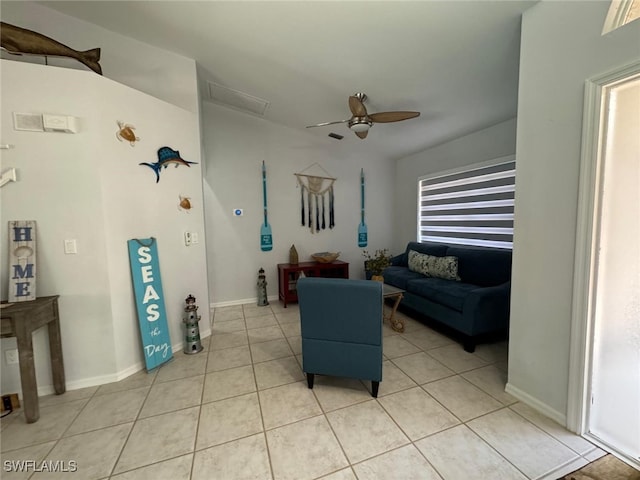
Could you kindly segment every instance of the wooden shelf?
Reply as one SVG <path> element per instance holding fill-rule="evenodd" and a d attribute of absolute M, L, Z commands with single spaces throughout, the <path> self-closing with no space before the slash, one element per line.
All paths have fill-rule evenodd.
<path fill-rule="evenodd" d="M 298 300 L 296 285 L 302 271 L 305 276 L 312 277 L 337 278 L 349 278 L 349 263 L 337 260 L 331 263 L 307 262 L 301 262 L 297 265 L 285 264 L 278 264 L 278 273 L 279 299 L 283 302 L 285 309 L 288 303 L 299 301 Z"/>

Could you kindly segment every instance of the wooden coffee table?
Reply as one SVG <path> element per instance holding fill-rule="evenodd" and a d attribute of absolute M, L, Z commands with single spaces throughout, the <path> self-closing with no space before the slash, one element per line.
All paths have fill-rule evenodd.
<path fill-rule="evenodd" d="M 405 290 L 387 284 L 383 284 L 383 299 L 395 299 L 389 315 L 388 316 L 384 315 L 384 320 L 389 320 L 389 321 L 393 330 L 401 333 L 404 332 L 405 326 L 404 319 L 400 318 L 396 319 L 395 314 L 401 300 L 402 300 Z"/>

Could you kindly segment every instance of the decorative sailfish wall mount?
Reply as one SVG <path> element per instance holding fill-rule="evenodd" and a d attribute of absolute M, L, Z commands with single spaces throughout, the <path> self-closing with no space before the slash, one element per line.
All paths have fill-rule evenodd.
<path fill-rule="evenodd" d="M 328 201 L 328 228 L 332 230 L 335 226 L 335 210 L 334 183 L 337 179 L 333 177 L 323 168 L 318 163 L 314 163 L 309 167 L 301 172 L 293 174 L 296 176 L 301 190 L 301 225 L 309 227 L 311 233 L 316 233 L 326 229 L 327 225 L 326 210 Z M 325 175 L 313 175 L 307 172 L 316 165 Z"/>
<path fill-rule="evenodd" d="M 102 75 L 102 69 L 99 63 L 101 48 L 96 48 L 85 51 L 77 51 L 51 38 L 36 32 L 27 29 L 2 22 L 0 22 L 0 45 L 3 49 L 12 54 L 20 55 L 24 54 L 48 57 L 51 56 L 72 58 L 83 64 L 98 74 Z"/>
<path fill-rule="evenodd" d="M 163 168 L 165 169 L 170 165 L 174 165 L 176 168 L 181 165 L 189 167 L 193 164 L 197 164 L 197 162 L 193 162 L 182 159 L 178 150 L 174 150 L 170 147 L 164 146 L 159 149 L 157 153 L 158 158 L 158 162 L 153 163 L 143 162 L 139 164 L 146 166 L 152 169 L 156 175 L 156 183 L 158 183 L 160 179 L 160 174 Z"/>

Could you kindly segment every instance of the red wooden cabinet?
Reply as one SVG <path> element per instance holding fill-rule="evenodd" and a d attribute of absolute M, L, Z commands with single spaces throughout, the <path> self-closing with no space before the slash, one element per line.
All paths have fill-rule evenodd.
<path fill-rule="evenodd" d="M 283 302 L 285 309 L 288 303 L 298 301 L 296 283 L 302 271 L 305 276 L 312 277 L 339 278 L 349 278 L 349 263 L 337 260 L 331 263 L 307 262 L 301 262 L 295 266 L 288 263 L 282 264 L 278 264 L 278 273 L 279 299 Z"/>

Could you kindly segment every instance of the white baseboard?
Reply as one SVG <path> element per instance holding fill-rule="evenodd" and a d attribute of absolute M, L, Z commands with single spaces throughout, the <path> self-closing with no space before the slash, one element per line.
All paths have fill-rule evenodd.
<path fill-rule="evenodd" d="M 221 302 L 213 302 L 210 304 L 210 308 L 217 308 L 222 307 L 239 305 L 253 303 L 257 303 L 257 297 L 236 300 Z M 272 295 L 267 297 L 268 301 L 279 301 L 279 295 Z"/>
<path fill-rule="evenodd" d="M 566 414 L 560 412 L 534 397 L 509 383 L 506 383 L 505 392 L 508 393 L 539 412 L 553 420 L 564 427 L 566 426 L 566 420 L 567 422 Z"/>
<path fill-rule="evenodd" d="M 89 387 L 98 386 L 122 380 L 144 369 L 144 362 L 139 362 L 115 373 L 105 375 L 87 378 L 71 381 L 66 381 L 66 390 L 70 391 Z M 50 395 L 55 393 L 53 384 L 38 386 L 38 397 Z M 184 346 L 182 342 L 172 345 L 172 352 L 175 353 L 183 350 Z M 208 338 L 211 334 L 211 330 L 208 328 L 201 333 L 201 338 Z M 17 392 L 21 401 L 23 397 L 21 389 Z"/>

